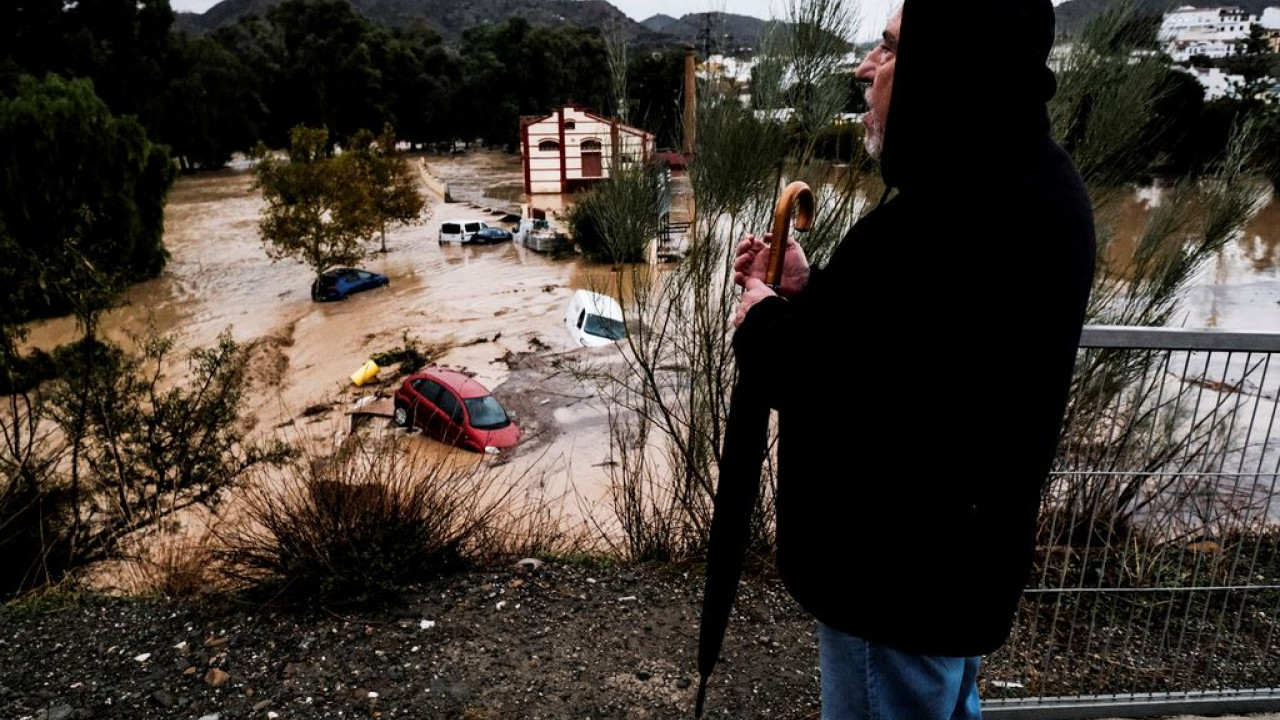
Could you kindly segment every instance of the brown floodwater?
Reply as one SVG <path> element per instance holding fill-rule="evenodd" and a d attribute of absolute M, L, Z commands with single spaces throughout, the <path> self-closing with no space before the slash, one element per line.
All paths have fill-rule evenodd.
<path fill-rule="evenodd" d="M 446 203 L 428 193 L 430 219 L 418 225 L 390 230 L 385 254 L 372 254 L 361 266 L 391 277 L 391 285 L 334 303 L 314 303 L 309 296 L 311 270 L 293 261 L 270 262 L 256 230 L 262 203 L 248 171 L 227 171 L 180 178 L 166 207 L 165 244 L 172 257 L 161 276 L 128 289 L 124 305 L 103 317 L 102 332 L 122 343 L 152 322 L 187 348 L 208 345 L 227 327 L 240 342 L 261 341 L 262 351 L 254 354 L 256 389 L 248 409 L 262 433 L 289 427 L 294 438 L 329 444 L 350 426 L 344 412 L 355 395 L 390 392 L 391 387 L 353 389 L 349 378 L 371 355 L 401 346 L 406 333 L 424 347 L 448 346 L 437 362 L 468 371 L 499 396 L 510 369 L 504 357 L 541 348 L 568 349 L 569 337 L 563 323 L 564 308 L 573 289 L 598 284 L 612 269 L 569 258 L 554 258 L 511 243 L 488 246 L 441 245 L 436 238 L 442 217 L 476 217 L 505 226 L 502 213 L 515 203 L 499 198 L 487 204 L 481 196 L 488 186 L 508 189 L 521 178 L 518 158 L 493 152 L 429 160 L 432 169 L 475 202 Z M 599 504 L 608 485 L 609 444 L 605 410 L 589 397 L 557 415 L 572 429 L 549 447 L 525 458 L 555 479 L 540 481 L 542 491 L 575 496 L 574 504 Z M 77 336 L 73 319 L 60 318 L 33 323 L 27 345 L 49 349 Z M 304 409 L 329 402 L 336 406 L 327 416 L 300 418 Z M 553 195 L 538 207 L 562 208 L 561 199 Z M 530 475 L 530 468 L 516 466 L 513 473 Z"/>
<path fill-rule="evenodd" d="M 462 155 L 426 158 L 430 168 L 463 202 L 447 203 L 429 194 L 429 221 L 388 232 L 388 253 L 372 255 L 362 266 L 390 276 L 391 285 L 335 303 L 318 304 L 309 300 L 310 270 L 299 262 L 267 260 L 257 229 L 261 201 L 248 171 L 224 171 L 180 178 L 166 208 L 165 244 L 172 256 L 162 276 L 129 289 L 125 305 L 104 317 L 103 331 L 119 341 L 144 329 L 149 319 L 188 347 L 208 345 L 227 327 L 240 342 L 262 341 L 253 372 L 259 382 L 249 408 L 260 432 L 273 432 L 286 425 L 307 439 L 328 443 L 348 430 L 344 410 L 358 394 L 373 394 L 378 388 L 353 390 L 348 377 L 373 354 L 398 347 L 407 333 L 423 346 L 449 346 L 438 362 L 467 370 L 499 396 L 510 373 L 508 356 L 542 348 L 568 349 L 562 313 L 573 288 L 601 286 L 612 269 L 573 258 L 555 258 L 511 243 L 476 247 L 438 244 L 437 234 L 441 218 L 476 217 L 499 223 L 524 200 L 519 156 L 476 151 Z M 1184 306 L 1184 325 L 1280 332 L 1280 204 L 1272 200 L 1190 288 Z M 608 506 L 609 439 L 606 409 L 600 399 L 584 395 L 581 401 L 555 411 L 563 433 L 547 449 L 522 456 L 514 471 L 539 475 L 542 490 L 574 497 L 578 506 Z M 47 349 L 75 338 L 74 321 L 63 317 L 34 324 L 26 344 Z M 565 210 L 568 198 L 535 195 L 532 204 L 553 214 Z M 1133 223 L 1156 196 L 1138 192 L 1125 210 Z M 299 421 L 303 409 L 328 402 L 336 407 L 329 415 Z M 910 278 L 910 268 L 898 268 L 899 278 Z"/>
<path fill-rule="evenodd" d="M 1173 324 L 1189 328 L 1209 328 L 1280 333 L 1280 199 L 1273 195 L 1245 226 L 1237 239 L 1229 243 L 1189 282 Z M 1126 200 L 1115 217 L 1116 237 L 1112 250 L 1121 265 L 1125 256 L 1132 251 L 1133 237 L 1139 232 L 1150 209 L 1167 198 L 1165 191 L 1158 187 L 1142 188 Z"/>

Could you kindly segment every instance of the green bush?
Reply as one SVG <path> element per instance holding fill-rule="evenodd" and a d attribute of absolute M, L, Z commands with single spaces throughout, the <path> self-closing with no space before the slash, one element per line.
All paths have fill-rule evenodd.
<path fill-rule="evenodd" d="M 568 214 L 567 223 L 571 234 L 581 253 L 589 259 L 597 262 L 620 263 L 642 262 L 646 257 L 649 243 L 657 237 L 668 197 L 664 176 L 654 163 L 633 163 L 611 169 L 611 176 L 576 199 Z"/>

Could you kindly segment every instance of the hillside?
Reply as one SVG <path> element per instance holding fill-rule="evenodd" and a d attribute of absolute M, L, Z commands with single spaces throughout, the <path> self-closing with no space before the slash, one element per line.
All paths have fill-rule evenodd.
<path fill-rule="evenodd" d="M 349 0 L 354 9 L 375 24 L 392 28 L 404 28 L 419 22 L 437 31 L 447 42 L 456 43 L 466 28 L 489 22 L 499 22 L 511 17 L 523 17 L 536 26 L 572 26 L 606 28 L 616 25 L 624 29 L 629 42 L 640 48 L 664 46 L 678 42 L 668 35 L 653 31 L 632 20 L 605 0 Z M 248 14 L 264 15 L 269 8 L 285 0 L 224 0 L 202 14 L 177 13 L 175 25 L 179 29 L 194 33 L 208 32 L 232 24 Z"/>
<path fill-rule="evenodd" d="M 702 49 L 708 45 L 711 52 L 730 53 L 740 48 L 753 49 L 758 47 L 760 37 L 771 23 L 755 17 L 728 13 L 689 13 L 677 19 L 664 15 L 656 15 L 643 21 L 641 25 L 653 31 L 671 35 L 681 42 Z"/>

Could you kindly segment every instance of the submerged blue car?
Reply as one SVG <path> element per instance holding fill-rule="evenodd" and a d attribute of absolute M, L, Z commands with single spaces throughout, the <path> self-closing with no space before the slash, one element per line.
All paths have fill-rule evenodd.
<path fill-rule="evenodd" d="M 311 290 L 312 299 L 316 301 L 342 300 L 351 294 L 380 287 L 389 284 L 389 278 L 381 274 L 355 268 L 333 268 L 323 272 L 320 278 L 313 282 Z"/>
<path fill-rule="evenodd" d="M 512 240 L 513 236 L 511 232 L 503 228 L 497 227 L 487 226 L 473 233 L 470 239 L 470 243 L 485 244 L 504 242 Z"/>

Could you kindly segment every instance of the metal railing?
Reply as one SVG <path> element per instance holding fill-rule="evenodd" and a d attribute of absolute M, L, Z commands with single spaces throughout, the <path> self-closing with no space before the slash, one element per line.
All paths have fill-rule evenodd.
<path fill-rule="evenodd" d="M 1034 569 L 1009 642 L 983 661 L 984 714 L 993 717 L 1046 718 L 1146 717 L 1187 712 L 1211 713 L 1280 710 L 1280 645 L 1275 634 L 1280 621 L 1280 499 L 1276 496 L 1280 457 L 1280 425 L 1276 407 L 1280 391 L 1280 334 L 1090 326 L 1083 332 L 1073 393 L 1055 466 L 1044 492 Z"/>

